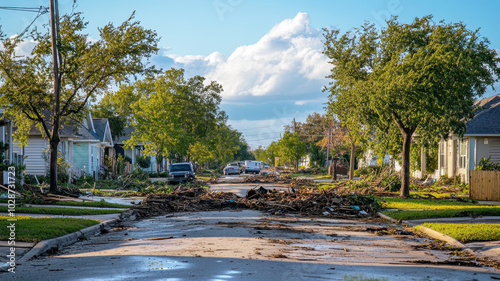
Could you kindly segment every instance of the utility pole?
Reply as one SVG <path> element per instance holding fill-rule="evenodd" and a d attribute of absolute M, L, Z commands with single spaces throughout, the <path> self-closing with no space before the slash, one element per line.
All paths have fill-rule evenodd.
<path fill-rule="evenodd" d="M 329 151 L 330 141 L 331 129 L 329 126 L 328 130 L 327 143 L 327 155 L 326 157 L 327 163 L 326 165 L 328 169 L 329 167 Z"/>
<path fill-rule="evenodd" d="M 52 49 L 54 93 L 53 112 L 52 111 L 53 117 L 52 132 L 50 138 L 50 191 L 54 192 L 58 190 L 57 185 L 57 147 L 60 141 L 59 134 L 60 121 L 59 117 L 60 105 L 60 82 L 59 67 L 60 57 L 58 52 L 59 24 L 58 4 L 57 0 L 50 0 L 50 17 Z"/>
<path fill-rule="evenodd" d="M 295 134 L 297 131 L 296 126 L 296 122 L 294 117 L 293 119 L 293 123 L 292 121 L 293 126 L 293 130 Z M 295 163 L 295 171 L 298 171 L 298 160 L 299 160 L 296 154 L 295 158 L 296 156 Z"/>

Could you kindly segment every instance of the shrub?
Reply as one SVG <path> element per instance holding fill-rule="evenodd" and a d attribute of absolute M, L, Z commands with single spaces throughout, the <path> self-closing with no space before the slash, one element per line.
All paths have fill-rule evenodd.
<path fill-rule="evenodd" d="M 483 157 L 478 164 L 476 170 L 496 171 L 500 171 L 500 162 L 496 163 L 496 164 L 492 161 L 490 160 L 491 156 L 490 155 L 487 159 Z"/>
<path fill-rule="evenodd" d="M 149 168 L 151 164 L 151 157 L 149 156 L 141 156 L 136 158 L 136 162 L 139 167 L 145 169 Z"/>

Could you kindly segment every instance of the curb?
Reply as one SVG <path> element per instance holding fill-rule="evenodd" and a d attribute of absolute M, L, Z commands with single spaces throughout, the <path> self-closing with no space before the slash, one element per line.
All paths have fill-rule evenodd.
<path fill-rule="evenodd" d="M 16 266 L 20 265 L 28 261 L 34 257 L 39 256 L 50 250 L 59 248 L 73 244 L 77 242 L 81 236 L 91 236 L 101 232 L 101 230 L 108 226 L 112 226 L 119 222 L 124 221 L 130 219 L 135 219 L 135 215 L 134 211 L 129 210 L 129 211 L 122 212 L 118 218 L 105 221 L 100 223 L 63 236 L 47 240 L 44 240 L 38 243 L 29 251 L 18 260 L 16 260 Z M 0 271 L 4 271 L 11 266 L 7 263 L 0 266 Z"/>
<path fill-rule="evenodd" d="M 454 238 L 427 227 L 420 225 L 418 231 L 419 231 L 434 239 L 438 240 L 443 241 L 454 247 L 460 248 L 461 250 L 466 252 L 476 257 L 480 258 L 481 254 L 468 248 L 463 244 Z M 378 212 L 377 214 L 382 218 L 391 222 L 398 224 L 400 223 L 400 221 Z M 410 221 L 402 221 L 405 225 L 410 225 Z"/>

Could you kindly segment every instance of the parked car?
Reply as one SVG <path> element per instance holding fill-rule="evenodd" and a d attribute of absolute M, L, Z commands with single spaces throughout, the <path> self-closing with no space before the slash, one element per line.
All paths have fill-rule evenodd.
<path fill-rule="evenodd" d="M 233 163 L 226 164 L 228 165 L 223 169 L 223 174 L 226 175 L 235 174 L 239 174 L 241 173 L 240 168 L 238 164 L 238 163 L 233 162 Z"/>
<path fill-rule="evenodd" d="M 259 161 L 245 161 L 245 173 L 253 173 L 257 174 L 260 173 L 261 167 L 261 162 Z"/>
<path fill-rule="evenodd" d="M 167 182 L 169 184 L 174 183 L 178 183 L 192 181 L 195 179 L 195 175 L 194 170 L 192 163 L 188 162 L 183 162 L 181 163 L 175 163 L 170 166 L 169 172 L 169 176 Z"/>

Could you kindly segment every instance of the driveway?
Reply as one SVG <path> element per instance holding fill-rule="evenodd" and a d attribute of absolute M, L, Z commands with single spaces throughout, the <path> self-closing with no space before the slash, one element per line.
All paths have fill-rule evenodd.
<path fill-rule="evenodd" d="M 364 280 L 369 277 L 378 280 L 491 280 L 500 278 L 500 271 L 490 268 L 471 266 L 459 266 L 459 261 L 448 251 L 436 249 L 430 245 L 428 240 L 402 231 L 394 231 L 391 224 L 378 220 L 343 220 L 320 218 L 307 218 L 289 215 L 282 217 L 270 216 L 255 210 L 238 211 L 216 211 L 192 213 L 177 213 L 136 221 L 129 221 L 107 233 L 73 245 L 64 249 L 55 255 L 32 260 L 18 267 L 15 274 L 1 273 L 0 278 L 13 277 L 17 280 L 228 280 Z"/>

